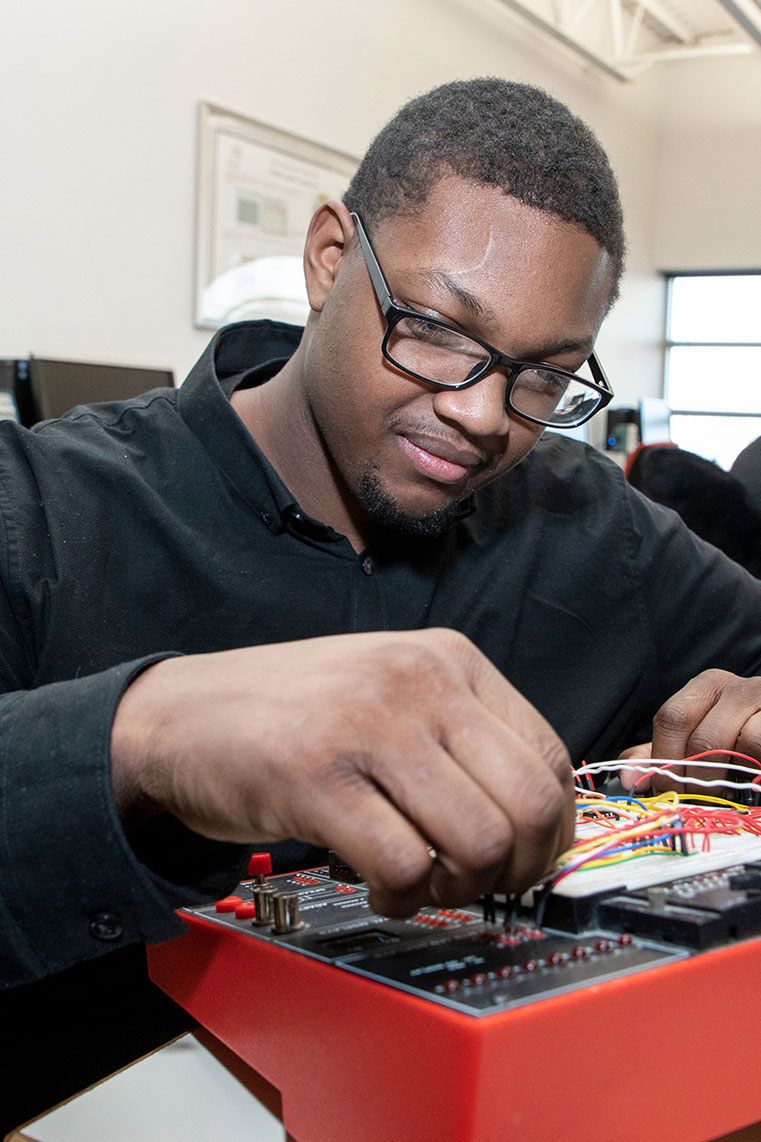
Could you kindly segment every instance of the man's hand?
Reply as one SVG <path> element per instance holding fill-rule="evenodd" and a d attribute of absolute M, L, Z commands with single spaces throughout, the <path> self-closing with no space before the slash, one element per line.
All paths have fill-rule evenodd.
<path fill-rule="evenodd" d="M 170 812 L 195 831 L 210 838 L 246 843 L 274 842 L 289 837 L 334 849 L 370 884 L 372 907 L 387 915 L 409 915 L 425 903 L 464 904 L 489 891 L 519 892 L 538 880 L 572 840 L 575 819 L 570 762 L 562 742 L 541 716 L 462 634 L 442 629 L 410 632 L 352 634 L 165 660 L 147 669 L 128 688 L 118 708 L 112 735 L 112 761 L 117 805 L 125 821 L 136 804 Z"/>
<path fill-rule="evenodd" d="M 627 750 L 620 755 L 623 760 L 680 759 L 711 750 L 733 750 L 761 760 L 761 678 L 744 679 L 725 671 L 713 669 L 703 672 L 691 681 L 661 707 L 654 720 L 652 743 Z M 644 779 L 642 771 L 624 766 L 619 773 L 625 789 L 631 789 L 636 783 L 636 792 L 661 792 L 672 789 L 683 792 L 687 786 L 673 777 L 691 775 L 706 780 L 719 780 L 725 776 L 727 770 L 719 765 L 715 768 L 692 768 L 687 764 L 673 767 L 665 772 Z"/>

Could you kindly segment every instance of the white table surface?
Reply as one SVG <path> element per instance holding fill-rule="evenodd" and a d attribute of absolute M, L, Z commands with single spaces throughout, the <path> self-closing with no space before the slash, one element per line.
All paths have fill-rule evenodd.
<path fill-rule="evenodd" d="M 38 1142 L 143 1142 L 282 1142 L 286 1135 L 282 1124 L 191 1035 L 186 1035 L 24 1127 L 22 1133 Z"/>

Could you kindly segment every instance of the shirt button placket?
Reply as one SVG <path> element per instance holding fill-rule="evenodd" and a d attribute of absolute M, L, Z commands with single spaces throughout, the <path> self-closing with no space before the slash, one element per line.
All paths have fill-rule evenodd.
<path fill-rule="evenodd" d="M 117 914 L 103 911 L 96 914 L 90 919 L 88 927 L 90 935 L 96 939 L 107 942 L 111 942 L 121 939 L 124 930 L 121 919 Z"/>
<path fill-rule="evenodd" d="M 383 575 L 379 566 L 370 554 L 359 554 L 354 565 L 352 592 L 352 604 L 353 616 L 352 629 L 356 631 L 370 631 L 387 629 L 388 623 L 382 593 L 382 583 Z"/>

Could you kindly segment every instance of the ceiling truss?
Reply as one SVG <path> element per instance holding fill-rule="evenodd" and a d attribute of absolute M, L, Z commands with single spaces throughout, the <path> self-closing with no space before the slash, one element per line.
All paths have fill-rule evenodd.
<path fill-rule="evenodd" d="M 761 46 L 761 0 L 500 0 L 501 4 L 523 17 L 592 65 L 620 81 L 630 81 L 644 70 L 659 62 L 719 55 L 746 54 Z"/>

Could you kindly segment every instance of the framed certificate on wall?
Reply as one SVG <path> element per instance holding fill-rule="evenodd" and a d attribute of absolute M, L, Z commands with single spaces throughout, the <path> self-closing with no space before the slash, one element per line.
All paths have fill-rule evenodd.
<path fill-rule="evenodd" d="M 322 202 L 343 194 L 358 164 L 355 157 L 206 103 L 200 103 L 199 126 L 198 209 L 196 296 L 196 324 L 206 329 L 249 317 L 269 317 L 303 323 L 308 311 L 302 266 L 303 244 L 311 217 Z"/>

